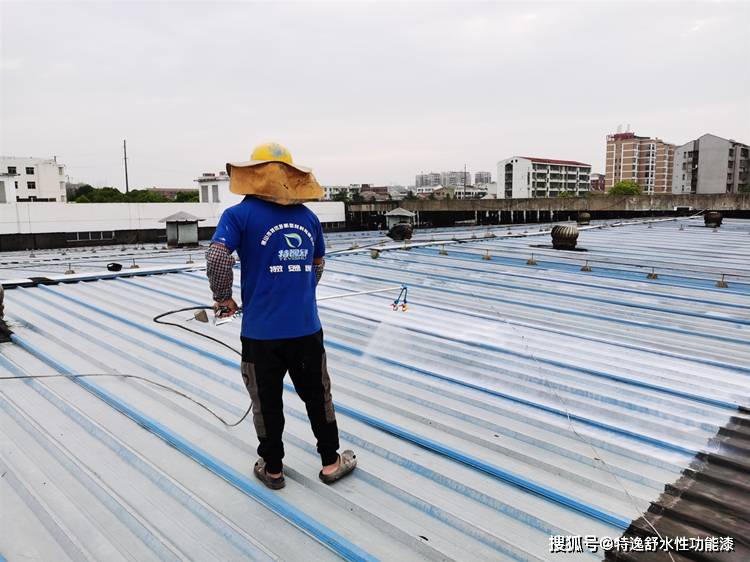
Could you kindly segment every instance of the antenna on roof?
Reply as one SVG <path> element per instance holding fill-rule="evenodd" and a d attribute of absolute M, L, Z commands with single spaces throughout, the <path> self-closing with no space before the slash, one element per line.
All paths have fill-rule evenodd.
<path fill-rule="evenodd" d="M 126 189 L 126 193 L 129 193 L 128 169 L 127 164 L 127 163 L 126 140 L 123 140 L 124 161 L 125 177 Z"/>

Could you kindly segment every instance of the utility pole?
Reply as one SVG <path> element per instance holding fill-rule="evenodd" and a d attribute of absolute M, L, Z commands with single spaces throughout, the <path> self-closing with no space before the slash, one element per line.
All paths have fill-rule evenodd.
<path fill-rule="evenodd" d="M 130 193 L 129 192 L 128 169 L 127 164 L 126 140 L 123 140 L 124 161 L 125 175 L 126 189 L 126 193 Z"/>

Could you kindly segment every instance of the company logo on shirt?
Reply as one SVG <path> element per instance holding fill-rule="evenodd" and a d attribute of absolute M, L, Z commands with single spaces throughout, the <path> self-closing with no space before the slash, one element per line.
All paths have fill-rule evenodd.
<path fill-rule="evenodd" d="M 289 249 L 281 250 L 278 251 L 278 259 L 281 261 L 305 261 L 307 258 L 308 250 L 301 247 L 303 243 L 303 240 L 300 234 L 296 233 L 285 234 L 282 235 Z"/>
<path fill-rule="evenodd" d="M 302 239 L 300 235 L 296 233 L 289 234 L 285 234 L 283 235 L 287 245 L 290 248 L 299 248 L 302 244 Z"/>
<path fill-rule="evenodd" d="M 281 223 L 283 224 L 278 224 L 269 229 L 265 234 L 260 243 L 261 246 L 266 246 L 271 237 L 277 232 L 281 230 L 290 229 L 297 230 L 306 235 L 312 244 L 314 245 L 314 239 L 312 233 L 305 227 L 295 223 Z M 299 233 L 293 233 L 284 235 L 290 248 L 299 248 L 302 243 L 302 239 Z M 287 237 L 293 237 L 295 244 L 298 240 L 300 242 L 296 245 L 292 245 L 292 241 Z"/>

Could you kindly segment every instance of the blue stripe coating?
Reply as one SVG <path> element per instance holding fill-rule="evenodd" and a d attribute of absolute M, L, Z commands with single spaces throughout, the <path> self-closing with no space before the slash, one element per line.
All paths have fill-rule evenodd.
<path fill-rule="evenodd" d="M 402 438 L 430 451 L 436 452 L 444 456 L 481 471 L 505 482 L 605 523 L 624 530 L 630 525 L 630 521 L 559 492 L 552 489 L 538 484 L 511 472 L 460 452 L 428 438 L 423 437 L 390 423 L 373 417 L 348 407 L 337 404 L 336 409 L 358 420 Z"/>
<path fill-rule="evenodd" d="M 698 395 L 653 384 L 598 370 L 570 364 L 552 359 L 537 357 L 487 343 L 466 341 L 440 333 L 440 338 L 472 347 L 534 361 L 565 369 L 576 371 L 597 377 L 637 387 L 656 391 L 673 396 L 713 406 L 735 410 L 739 404 L 722 400 Z M 406 326 L 401 326 L 404 330 L 428 336 L 436 336 L 428 331 Z M 344 315 L 356 316 L 357 315 L 336 309 L 336 311 Z"/>
<path fill-rule="evenodd" d="M 141 540 L 146 547 L 160 560 L 180 560 L 172 549 L 132 514 L 128 506 L 112 496 L 97 482 L 84 471 L 80 469 L 80 465 L 61 453 L 59 447 L 54 445 L 48 439 L 44 439 L 41 434 L 26 427 L 27 423 L 7 400 L 0 400 L 0 407 L 20 424 L 24 425 L 24 428 L 39 445 L 59 462 L 74 478 L 100 501 L 102 505 L 137 537 Z M 35 380 L 30 379 L 25 382 L 69 416 L 69 411 L 76 411 L 64 403 L 62 407 L 53 401 L 53 394 Z M 26 374 L 0 354 L 0 364 L 16 375 Z"/>
<path fill-rule="evenodd" d="M 565 308 L 528 302 L 519 303 L 518 301 L 484 294 L 480 295 L 469 292 L 427 285 L 412 280 L 408 283 L 410 287 L 415 287 L 463 296 L 472 296 L 478 299 L 487 300 L 564 314 L 607 321 L 630 326 L 677 333 L 685 335 L 695 336 L 744 345 L 748 344 L 746 340 L 698 332 L 670 326 L 660 326 L 645 322 L 612 317 Z M 384 282 L 389 280 L 382 277 L 370 276 L 359 273 L 355 274 L 344 272 L 349 275 L 354 275 L 361 278 Z M 431 274 L 407 272 L 417 276 L 435 278 L 442 277 L 438 274 Z M 378 269 L 390 269 L 403 274 L 406 270 L 384 267 Z M 448 278 L 451 282 L 458 282 L 457 280 Z M 363 265 L 358 262 L 358 266 Z"/>
<path fill-rule="evenodd" d="M 750 374 L 750 367 L 743 366 L 710 359 L 693 356 L 622 342 L 614 342 L 601 338 L 575 333 L 570 333 L 565 331 L 544 326 L 538 326 L 514 320 L 513 321 L 469 311 L 463 309 L 460 314 L 496 323 L 522 327 L 544 332 L 610 345 L 615 345 L 619 347 L 676 359 L 704 364 L 706 365 Z M 410 302 L 420 307 L 449 312 L 455 311 L 447 307 L 442 307 L 419 300 L 414 302 L 413 298 Z M 377 298 L 384 298 L 379 295 L 371 295 Z"/>
<path fill-rule="evenodd" d="M 376 361 L 391 365 L 474 389 L 486 393 L 549 412 L 562 417 L 569 417 L 567 412 L 510 395 L 469 383 L 391 359 L 382 357 L 373 357 Z M 570 417 L 584 423 L 649 443 L 667 449 L 682 453 L 695 454 L 695 450 L 687 448 L 654 438 L 646 436 L 587 418 L 571 414 Z M 334 348 L 349 352 L 358 356 L 363 356 L 363 351 L 326 337 L 326 344 Z M 201 304 L 190 299 L 159 289 L 136 284 L 141 289 L 154 292 L 190 303 Z M 589 371 L 578 367 L 562 364 L 565 368 L 576 370 L 582 370 L 588 374 L 597 374 L 599 371 Z M 335 312 L 356 317 L 358 315 L 337 310 Z M 495 349 L 489 348 L 493 351 L 506 352 L 502 348 Z M 631 383 L 630 379 L 623 378 L 621 382 Z M 666 393 L 672 393 L 671 389 L 665 389 Z M 469 343 L 457 339 L 458 343 Z M 663 389 L 656 385 L 655 389 Z M 729 406 L 733 409 L 737 407 L 733 405 Z M 430 335 L 428 331 L 422 334 Z M 521 358 L 528 358 L 521 354 Z M 122 280 L 126 283 L 133 283 L 126 281 Z"/>
<path fill-rule="evenodd" d="M 269 560 L 270 556 L 263 550 L 256 541 L 235 530 L 223 521 L 211 510 L 192 497 L 180 487 L 172 483 L 169 477 L 131 451 L 129 447 L 117 440 L 46 387 L 34 379 L 27 379 L 26 383 L 65 415 L 71 419 L 93 437 L 102 443 L 124 461 L 143 475 L 163 491 L 177 501 L 249 559 L 254 560 Z M 42 447 L 55 457 L 70 473 L 93 493 L 111 512 L 122 520 L 137 536 L 141 537 L 146 545 L 151 545 L 156 542 L 126 508 L 121 506 L 80 470 L 78 466 L 60 454 L 36 432 L 29 431 Z M 16 375 L 22 376 L 27 374 L 0 356 L 0 363 Z M 160 560 L 168 560 L 171 553 L 155 551 Z M 18 421 L 18 414 L 11 411 L 11 415 Z M 180 553 L 181 559 L 184 559 L 184 553 Z"/>
<path fill-rule="evenodd" d="M 372 452 L 411 471 L 483 504 L 487 505 L 547 534 L 561 534 L 562 530 L 556 527 L 552 527 L 547 523 L 527 513 L 500 502 L 445 476 L 437 473 L 425 467 L 364 440 L 357 436 L 340 428 L 341 437 L 365 450 Z M 316 453 L 313 445 L 292 435 L 286 435 L 284 440 L 289 440 L 299 447 L 312 453 Z M 413 505 L 427 514 L 449 524 L 454 524 L 450 518 L 446 519 L 437 508 L 426 510 L 417 504 Z M 303 421 L 307 420 L 306 414 L 292 410 L 291 415 Z M 242 415 L 242 410 L 229 405 L 223 406 L 236 415 Z M 37 309 L 36 313 L 59 325 L 64 324 L 60 321 L 41 313 Z M 494 541 L 490 541 L 490 545 L 510 555 L 503 546 L 498 544 Z M 104 330 L 103 325 L 87 317 L 87 323 Z M 66 313 L 82 318 L 84 318 L 80 315 L 69 310 Z M 290 385 L 285 385 L 287 391 L 295 391 Z M 178 386 L 185 386 L 181 381 L 175 380 Z M 232 388 L 240 389 L 239 385 L 231 384 Z M 43 337 L 45 331 L 37 330 Z M 214 398 L 209 395 L 207 398 L 215 402 Z M 468 532 L 467 529 L 461 528 L 462 532 Z M 403 497 L 397 496 L 402 500 L 406 501 Z M 3 359 L 0 355 L 0 364 Z M 213 430 L 212 426 L 208 429 Z"/>
<path fill-rule="evenodd" d="M 185 440 L 163 425 L 148 417 L 96 384 L 82 378 L 75 378 L 71 380 L 125 415 L 187 456 L 191 458 L 247 495 L 255 499 L 275 513 L 307 533 L 345 560 L 358 561 L 374 561 L 378 559 L 362 549 L 265 489 L 247 479 L 239 472 Z M 76 374 L 74 372 L 44 352 L 37 349 L 18 335 L 12 334 L 12 341 L 62 374 Z"/>
<path fill-rule="evenodd" d="M 462 279 L 440 274 L 434 276 L 458 282 L 467 283 L 481 286 L 498 287 L 517 291 L 548 295 L 570 299 L 600 303 L 672 314 L 744 325 L 750 325 L 750 320 L 710 316 L 700 312 L 687 311 L 647 304 L 638 304 L 614 299 L 583 294 L 569 293 L 562 294 L 558 291 L 537 287 L 527 287 L 516 284 L 474 279 Z M 467 271 L 480 272 L 476 269 L 457 267 L 453 266 L 452 269 Z M 415 274 L 426 274 L 418 270 L 409 270 Z M 726 303 L 720 306 L 732 309 L 731 305 Z M 669 298 L 669 295 L 658 295 L 662 297 Z M 393 261 L 404 261 L 396 258 Z M 476 256 L 481 259 L 481 254 Z"/>
<path fill-rule="evenodd" d="M 453 342 L 476 347 L 494 352 L 502 353 L 528 360 L 532 360 L 557 367 L 580 372 L 593 376 L 629 385 L 659 392 L 669 395 L 717 407 L 735 410 L 739 404 L 718 399 L 698 395 L 661 386 L 643 381 L 636 380 L 599 370 L 574 365 L 550 359 L 535 357 L 490 344 L 479 342 L 471 342 L 441 334 L 440 337 Z M 200 303 L 157 288 L 147 287 L 125 280 L 120 282 L 131 284 L 150 291 L 198 305 L 202 304 Z M 376 359 L 393 364 L 419 372 L 436 376 L 440 375 L 385 358 Z M 435 335 L 428 331 L 406 326 L 403 329 L 424 335 L 431 336 Z M 344 346 L 340 348 L 361 354 L 359 350 L 328 340 L 332 345 Z M 357 315 L 336 309 L 340 314 L 358 317 Z M 691 453 L 695 451 L 680 448 L 674 450 Z M 476 387 L 480 390 L 484 387 Z"/>
<path fill-rule="evenodd" d="M 616 292 L 648 296 L 655 296 L 671 300 L 713 305 L 722 307 L 750 309 L 750 306 L 741 305 L 713 300 L 700 299 L 683 295 L 655 293 L 633 288 L 575 281 L 571 279 L 559 280 L 566 285 L 585 287 L 587 289 L 603 289 Z M 467 254 L 473 258 L 463 257 L 463 252 L 458 255 L 440 256 L 440 260 L 447 260 L 474 263 L 482 259 L 482 254 L 474 253 Z M 527 274 L 510 272 L 511 271 L 503 270 L 492 274 L 500 274 L 504 277 L 543 282 L 544 278 Z M 406 259 L 402 258 L 396 251 L 388 254 L 383 260 L 389 260 L 409 263 Z M 450 269 L 478 272 L 476 268 L 452 265 Z M 422 264 L 439 265 L 432 262 L 421 262 Z M 426 253 L 424 253 L 425 257 L 432 257 Z M 670 284 L 663 284 L 667 286 L 675 286 Z M 186 273 L 186 270 L 179 273 Z"/>
<path fill-rule="evenodd" d="M 466 465 L 479 470 L 519 488 L 579 512 L 595 519 L 623 530 L 629 526 L 629 521 L 549 488 L 545 487 L 507 471 L 404 429 L 337 403 L 335 406 L 337 410 L 378 429 Z M 140 325 L 112 313 L 95 307 L 68 295 L 55 294 L 71 300 L 105 315 L 143 329 Z M 163 293 L 175 299 L 192 302 L 188 299 L 174 295 L 153 288 L 143 287 L 143 288 Z M 200 352 L 198 348 L 167 336 L 167 339 L 174 339 L 177 344 Z M 156 332 L 157 337 L 166 337 L 162 333 Z M 78 382 L 88 382 L 81 379 L 74 379 Z M 54 292 L 46 286 L 39 287 Z M 132 282 L 121 280 L 126 283 Z"/>
<path fill-rule="evenodd" d="M 632 438 L 661 448 L 681 453 L 692 455 L 698 451 L 689 448 L 598 421 L 571 413 L 498 391 L 456 379 L 431 371 L 403 363 L 392 359 L 381 357 L 372 357 L 376 361 L 391 365 L 478 391 L 550 413 L 565 418 L 569 417 L 574 420 L 621 435 Z M 360 350 L 326 337 L 326 345 L 362 357 L 364 353 Z M 196 301 L 158 289 L 136 284 L 139 288 L 157 293 L 190 303 L 196 303 Z M 192 348 L 192 346 L 181 341 L 181 345 Z M 105 311 L 98 310 L 103 314 L 111 314 Z M 122 280 L 126 283 L 133 283 L 128 281 Z"/>
<path fill-rule="evenodd" d="M 715 288 L 715 281 L 711 280 L 670 274 L 662 274 L 659 279 L 649 282 L 659 285 L 682 287 L 688 286 L 719 293 L 747 294 L 747 284 L 741 281 L 735 282 L 741 290 Z M 637 281 L 643 281 L 643 271 L 639 272 L 614 269 L 603 266 L 597 266 L 594 271 L 586 274 L 590 276 L 611 279 L 617 279 Z M 577 273 L 579 272 L 580 264 L 565 264 L 537 259 L 540 265 L 534 267 L 539 268 Z M 522 267 L 526 266 L 526 258 L 497 258 L 498 263 Z M 438 250 L 426 247 L 422 248 L 417 247 L 411 250 L 423 253 L 437 254 Z M 470 253 L 453 250 L 458 255 L 477 255 Z"/>
<path fill-rule="evenodd" d="M 568 418 L 582 423 L 641 441 L 661 448 L 691 455 L 696 454 L 696 450 L 655 438 L 572 413 L 568 413 L 562 410 L 505 393 L 427 370 L 382 357 L 375 357 L 376 360 L 401 368 L 477 391 L 550 413 L 563 418 Z M 327 340 L 326 344 L 333 348 L 345 351 L 360 356 L 364 356 L 364 352 L 341 343 Z"/>

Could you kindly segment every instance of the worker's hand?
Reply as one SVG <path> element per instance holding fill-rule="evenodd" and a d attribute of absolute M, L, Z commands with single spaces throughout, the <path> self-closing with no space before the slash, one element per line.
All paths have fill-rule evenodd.
<path fill-rule="evenodd" d="M 226 309 L 217 315 L 220 317 L 227 317 L 232 316 L 237 313 L 239 307 L 232 297 L 224 301 L 214 302 L 213 309 L 216 314 L 221 309 Z"/>

